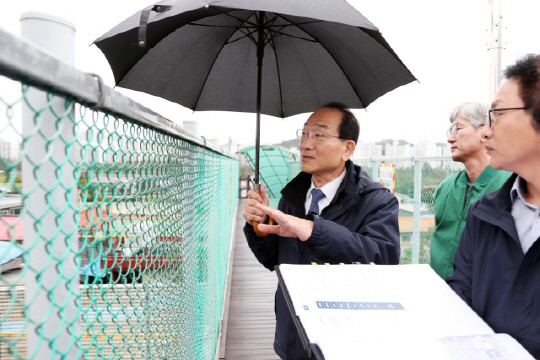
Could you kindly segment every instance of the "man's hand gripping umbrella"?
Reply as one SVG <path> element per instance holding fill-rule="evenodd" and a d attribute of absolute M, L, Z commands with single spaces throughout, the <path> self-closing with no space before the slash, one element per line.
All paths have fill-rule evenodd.
<path fill-rule="evenodd" d="M 243 214 L 249 224 L 253 226 L 254 223 L 258 223 L 258 231 L 264 234 L 258 236 L 266 236 L 269 234 L 276 234 L 283 237 L 296 237 L 305 242 L 311 235 L 314 225 L 313 221 L 306 220 L 285 214 L 281 211 L 269 207 L 269 199 L 266 195 L 264 185 L 260 183 L 260 193 L 252 190 L 248 192 L 248 199 L 245 204 Z M 269 224 L 265 224 L 268 215 L 270 217 Z M 274 218 L 277 223 L 274 226 Z"/>
<path fill-rule="evenodd" d="M 258 190 L 252 190 L 248 191 L 248 198 L 245 203 L 245 206 L 243 211 L 243 215 L 246 220 L 249 224 L 253 226 L 256 233 L 259 237 L 263 237 L 268 236 L 269 233 L 267 233 L 259 227 L 263 226 L 267 219 L 267 214 L 262 210 L 257 208 L 257 204 L 261 204 L 268 208 L 269 208 L 269 199 L 266 194 L 264 184 L 260 183 Z M 274 218 L 270 217 L 268 220 L 268 225 L 274 225 Z"/>

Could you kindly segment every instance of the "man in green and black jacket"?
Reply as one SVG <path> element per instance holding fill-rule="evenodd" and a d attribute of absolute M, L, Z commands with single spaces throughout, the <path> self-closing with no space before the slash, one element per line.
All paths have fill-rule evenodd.
<path fill-rule="evenodd" d="M 485 149 L 485 140 L 480 133 L 480 128 L 484 126 L 487 112 L 487 108 L 484 104 L 476 102 L 468 102 L 455 107 L 450 116 L 451 126 L 447 133 L 453 160 L 464 163 L 465 169 L 450 176 L 441 182 L 434 195 L 435 207 L 435 230 L 431 241 L 430 252 L 430 266 L 444 279 L 454 272 L 452 262 L 456 252 L 458 244 L 465 226 L 468 209 L 471 204 L 484 194 L 499 189 L 512 173 L 493 169 L 489 164 L 490 158 Z"/>

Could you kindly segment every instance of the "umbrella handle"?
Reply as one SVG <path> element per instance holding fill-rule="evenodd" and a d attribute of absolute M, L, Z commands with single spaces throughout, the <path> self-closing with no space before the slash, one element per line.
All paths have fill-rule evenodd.
<path fill-rule="evenodd" d="M 258 227 L 259 223 L 255 221 L 254 220 L 253 225 L 254 230 L 258 237 L 265 237 L 269 235 L 269 233 L 263 232 L 258 230 Z M 274 220 L 272 217 L 268 217 L 268 225 L 272 225 L 274 224 Z M 258 188 L 257 190 L 253 190 L 257 193 L 259 193 L 259 192 Z"/>

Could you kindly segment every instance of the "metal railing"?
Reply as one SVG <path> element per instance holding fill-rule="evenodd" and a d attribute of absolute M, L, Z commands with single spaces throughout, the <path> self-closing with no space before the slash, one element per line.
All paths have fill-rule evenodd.
<path fill-rule="evenodd" d="M 395 176 L 394 193 L 398 199 L 400 208 L 399 217 L 401 248 L 401 256 L 400 263 L 404 264 L 411 263 L 415 264 L 419 263 L 428 264 L 430 259 L 429 249 L 432 235 L 435 227 L 433 194 L 440 182 L 453 173 L 463 169 L 463 164 L 454 162 L 450 157 L 416 157 L 387 157 L 364 159 L 352 159 L 355 163 L 363 167 L 373 179 L 380 180 L 379 171 L 381 164 L 393 164 L 395 168 Z"/>
<path fill-rule="evenodd" d="M 0 358 L 21 359 L 213 359 L 216 353 L 235 210 L 238 196 L 238 161 L 211 144 L 107 87 L 103 87 L 96 78 L 62 63 L 20 39 L 0 30 L 0 206 L 0 257 L 3 271 L 0 277 Z M 19 214 L 11 210 L 19 203 Z"/>

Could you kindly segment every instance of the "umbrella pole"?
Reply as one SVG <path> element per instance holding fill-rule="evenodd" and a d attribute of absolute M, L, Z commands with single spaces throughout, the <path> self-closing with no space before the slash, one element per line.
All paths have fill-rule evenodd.
<path fill-rule="evenodd" d="M 256 152 L 255 161 L 255 168 L 254 189 L 259 190 L 259 170 L 260 148 L 260 120 L 261 108 L 262 86 L 262 69 L 264 54 L 264 24 L 263 22 L 264 12 L 259 12 L 258 23 L 257 53 L 257 78 L 256 121 L 256 137 L 255 148 Z"/>
<path fill-rule="evenodd" d="M 259 177 L 260 140 L 260 120 L 261 108 L 262 86 L 262 69 L 264 53 L 264 12 L 259 12 L 258 25 L 257 52 L 257 88 L 256 111 L 256 137 L 255 148 L 256 152 L 255 161 L 255 166 L 254 189 L 258 194 L 260 190 Z M 253 226 L 257 236 L 262 237 L 268 236 L 268 233 L 264 232 L 258 230 L 258 223 L 253 221 Z M 268 220 L 268 224 L 272 225 L 274 222 L 273 218 L 269 217 Z"/>

